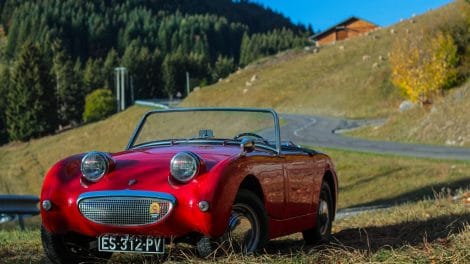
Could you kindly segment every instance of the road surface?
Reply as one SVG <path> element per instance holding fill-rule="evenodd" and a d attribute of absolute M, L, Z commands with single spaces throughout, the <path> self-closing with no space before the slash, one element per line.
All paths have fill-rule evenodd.
<path fill-rule="evenodd" d="M 280 114 L 280 117 L 287 121 L 285 125 L 281 129 L 281 137 L 291 140 L 297 144 L 315 147 L 324 147 L 377 153 L 392 154 L 403 156 L 444 159 L 465 160 L 470 160 L 470 148 L 466 148 L 439 146 L 416 144 L 409 144 L 385 141 L 376 141 L 344 136 L 337 132 L 343 130 L 356 128 L 365 125 L 383 122 L 380 120 L 374 120 L 370 121 L 364 120 L 360 121 L 326 117 L 286 114 Z"/>

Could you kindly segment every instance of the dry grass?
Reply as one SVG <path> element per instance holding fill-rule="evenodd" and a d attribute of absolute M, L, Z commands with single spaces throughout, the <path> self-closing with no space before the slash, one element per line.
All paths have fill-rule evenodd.
<path fill-rule="evenodd" d="M 417 107 L 406 112 L 393 116 L 383 125 L 379 127 L 368 127 L 350 132 L 349 135 L 373 139 L 421 143 L 470 147 L 470 117 L 468 110 L 470 107 L 470 80 L 468 82 L 456 89 L 450 91 L 446 97 L 437 101 L 431 106 L 421 107 Z"/>
<path fill-rule="evenodd" d="M 203 259 L 196 257 L 193 249 L 184 244 L 172 247 L 168 254 L 162 257 L 127 254 L 115 254 L 112 259 L 112 263 L 156 263 L 165 261 L 171 263 L 289 263 L 374 263 L 378 262 L 391 263 L 468 263 L 470 259 L 470 218 L 469 207 L 458 201 L 453 201 L 446 195 L 438 195 L 437 200 L 423 200 L 380 211 L 364 213 L 354 217 L 337 221 L 334 226 L 332 242 L 328 245 L 311 246 L 303 244 L 300 233 L 270 241 L 264 253 L 254 256 L 243 256 L 231 253 L 225 255 Z M 46 263 L 41 247 L 37 219 L 35 224 L 31 224 L 29 230 L 22 232 L 10 227 L 0 231 L 0 257 L 3 263 Z"/>
<path fill-rule="evenodd" d="M 185 106 L 243 106 L 272 107 L 281 112 L 356 117 L 382 117 L 397 113 L 398 106 L 403 98 L 390 81 L 390 67 L 388 61 L 388 54 L 395 38 L 414 37 L 414 33 L 425 27 L 441 27 L 454 17 L 459 16 L 461 1 L 440 9 L 390 27 L 378 30 L 369 34 L 321 48 L 318 53 L 297 50 L 281 53 L 275 56 L 263 59 L 230 76 L 216 84 L 191 93 L 189 97 L 181 104 Z M 254 75 L 256 80 L 252 81 Z"/>
<path fill-rule="evenodd" d="M 92 150 L 116 152 L 124 149 L 139 119 L 150 108 L 138 107 L 132 107 L 126 111 L 115 115 L 105 120 L 60 133 L 56 135 L 50 136 L 24 143 L 11 143 L 0 148 L 0 193 L 31 194 L 38 194 L 45 174 L 54 163 L 67 156 Z"/>

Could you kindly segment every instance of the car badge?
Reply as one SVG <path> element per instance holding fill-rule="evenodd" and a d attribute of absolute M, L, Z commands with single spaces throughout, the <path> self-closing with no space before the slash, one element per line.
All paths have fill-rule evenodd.
<path fill-rule="evenodd" d="M 135 179 L 131 179 L 130 181 L 129 179 L 128 186 L 131 186 L 137 183 L 137 180 Z"/>
<path fill-rule="evenodd" d="M 149 208 L 149 212 L 151 216 L 151 217 L 156 218 L 158 218 L 160 214 L 161 210 L 160 204 L 158 202 L 155 202 L 151 203 Z"/>

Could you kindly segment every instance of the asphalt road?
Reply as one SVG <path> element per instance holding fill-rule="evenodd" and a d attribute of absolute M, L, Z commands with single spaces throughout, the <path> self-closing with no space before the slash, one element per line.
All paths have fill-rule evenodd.
<path fill-rule="evenodd" d="M 374 124 L 383 122 L 383 120 L 349 120 L 337 118 L 286 114 L 282 114 L 279 116 L 288 122 L 281 129 L 281 134 L 282 138 L 288 139 L 297 144 L 315 147 L 324 147 L 377 153 L 392 154 L 404 156 L 442 159 L 465 160 L 470 160 L 470 148 L 466 148 L 439 146 L 416 144 L 409 144 L 385 141 L 374 141 L 344 136 L 337 132 L 350 129 L 369 124 Z"/>

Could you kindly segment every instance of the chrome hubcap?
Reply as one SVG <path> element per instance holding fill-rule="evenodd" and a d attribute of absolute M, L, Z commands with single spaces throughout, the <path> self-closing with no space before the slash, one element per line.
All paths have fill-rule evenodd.
<path fill-rule="evenodd" d="M 259 222 L 253 210 L 249 207 L 243 204 L 235 204 L 232 209 L 232 213 L 229 219 L 228 234 L 228 240 L 232 249 L 238 252 L 248 253 L 253 252 L 256 248 L 256 246 L 259 242 Z"/>
<path fill-rule="evenodd" d="M 330 215 L 329 217 L 329 210 L 327 201 L 323 199 L 320 199 L 319 207 L 318 212 L 320 224 L 320 232 L 322 235 L 326 234 L 326 233 L 328 229 Z"/>

